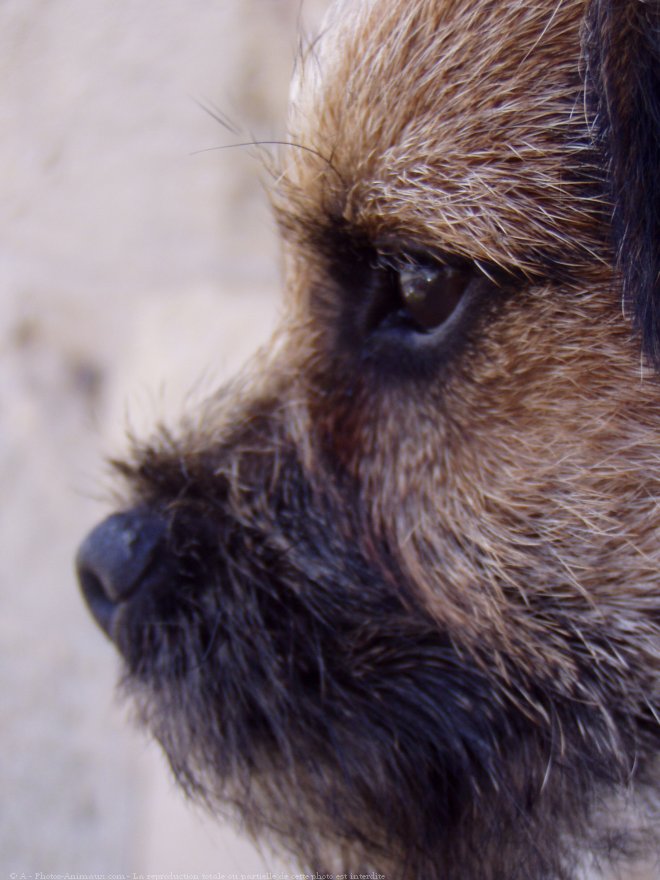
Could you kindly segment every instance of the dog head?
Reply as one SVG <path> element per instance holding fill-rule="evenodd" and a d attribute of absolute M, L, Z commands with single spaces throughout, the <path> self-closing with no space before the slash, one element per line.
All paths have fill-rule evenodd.
<path fill-rule="evenodd" d="M 313 869 L 376 869 L 403 880 L 570 877 L 581 862 L 634 856 L 646 844 L 658 726 L 660 611 L 658 525 L 660 390 L 657 380 L 660 164 L 660 15 L 655 0 L 500 3 L 489 0 L 363 0 L 336 4 L 318 41 L 301 62 L 292 96 L 291 134 L 274 199 L 286 254 L 287 319 L 267 352 L 172 434 L 137 445 L 130 460 L 117 465 L 129 487 L 125 508 L 91 533 L 78 554 L 79 578 L 93 612 L 125 657 L 125 682 L 185 788 L 216 807 L 230 804 L 253 833 L 271 833 Z"/>

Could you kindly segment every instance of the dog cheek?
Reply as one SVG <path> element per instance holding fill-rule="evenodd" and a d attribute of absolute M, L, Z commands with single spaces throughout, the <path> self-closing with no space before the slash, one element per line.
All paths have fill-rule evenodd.
<path fill-rule="evenodd" d="M 595 601 L 605 610 L 620 603 L 620 585 L 630 581 L 629 571 L 637 571 L 640 594 L 650 595 L 658 560 L 652 524 L 655 487 L 653 479 L 653 388 L 647 385 L 633 399 L 622 393 L 622 375 L 634 382 L 635 347 L 625 327 L 612 321 L 609 289 L 594 287 L 572 293 L 543 289 L 505 311 L 474 354 L 441 389 L 421 391 L 416 399 L 394 390 L 362 411 L 362 430 L 380 441 L 355 463 L 356 480 L 373 528 L 393 551 L 405 576 L 403 583 L 440 625 L 492 654 L 512 652 L 546 678 L 556 675 L 570 682 L 577 671 L 565 626 L 551 623 L 573 613 L 577 627 L 594 634 L 592 615 Z"/>

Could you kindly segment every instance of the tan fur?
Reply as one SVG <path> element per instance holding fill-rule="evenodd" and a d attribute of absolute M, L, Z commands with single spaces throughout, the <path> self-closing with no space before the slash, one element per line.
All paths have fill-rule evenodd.
<path fill-rule="evenodd" d="M 589 179 L 599 175 L 588 137 L 583 85 L 577 63 L 585 4 L 582 0 L 553 3 L 412 0 L 382 0 L 376 3 L 340 4 L 304 64 L 294 93 L 291 138 L 332 161 L 332 170 L 306 152 L 288 153 L 288 175 L 304 210 L 335 212 L 375 237 L 401 239 L 536 273 L 539 260 L 550 256 L 581 273 L 591 270 L 604 241 L 594 219 L 604 211 L 600 198 L 589 190 Z"/>
<path fill-rule="evenodd" d="M 363 404 L 352 407 L 349 437 L 341 424 L 328 426 L 328 434 L 342 437 L 340 456 L 357 478 L 379 526 L 401 553 L 407 569 L 418 573 L 420 595 L 441 622 L 460 627 L 461 636 L 483 640 L 484 628 L 541 664 L 553 679 L 570 660 L 541 621 L 528 613 L 529 593 L 539 591 L 585 609 L 627 632 L 632 618 L 620 619 L 623 583 L 629 616 L 642 612 L 635 624 L 646 664 L 657 662 L 658 639 L 644 640 L 645 600 L 657 598 L 660 552 L 654 519 L 659 496 L 656 440 L 660 423 L 657 379 L 642 368 L 637 346 L 620 311 L 615 276 L 604 258 L 603 199 L 590 191 L 586 174 L 599 178 L 590 152 L 583 86 L 576 63 L 585 2 L 495 3 L 380 0 L 341 8 L 306 61 L 295 96 L 292 141 L 318 152 L 288 150 L 282 185 L 287 224 L 294 203 L 293 264 L 287 285 L 302 311 L 317 279 L 307 269 L 318 261 L 304 249 L 306 224 L 340 216 L 387 249 L 392 241 L 457 254 L 542 277 L 546 260 L 557 260 L 568 275 L 562 286 L 533 285 L 498 314 L 476 346 L 440 387 L 427 389 L 423 400 L 395 388 L 376 399 L 372 388 L 360 389 Z M 299 399 L 310 400 L 304 377 L 315 371 L 305 361 L 319 357 L 312 327 L 288 328 L 291 342 L 281 354 L 285 372 L 303 383 Z M 618 666 L 617 647 L 613 643 L 608 660 Z M 303 231 L 303 244 L 294 239 L 297 221 Z M 391 34 L 392 17 L 405 23 Z M 406 99 L 414 82 L 415 103 Z"/>

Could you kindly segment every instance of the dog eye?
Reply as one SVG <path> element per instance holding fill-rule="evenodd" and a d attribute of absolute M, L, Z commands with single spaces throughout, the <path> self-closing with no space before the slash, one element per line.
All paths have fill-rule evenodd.
<path fill-rule="evenodd" d="M 369 333 L 386 334 L 394 333 L 410 337 L 430 335 L 447 323 L 463 300 L 475 276 L 474 270 L 468 266 L 453 265 L 421 259 L 417 261 L 410 258 L 406 260 L 388 261 L 380 265 L 372 275 L 373 285 L 368 301 L 366 326 Z"/>
<path fill-rule="evenodd" d="M 354 244 L 337 250 L 337 257 L 328 265 L 335 284 L 316 288 L 314 307 L 325 310 L 339 306 L 336 347 L 360 353 L 360 358 L 375 364 L 392 363 L 400 372 L 406 368 L 403 362 L 415 370 L 422 367 L 431 371 L 440 363 L 455 355 L 467 339 L 476 320 L 490 301 L 494 302 L 500 285 L 481 264 L 459 256 L 390 249 L 385 245 L 380 248 L 366 245 L 360 250 Z M 494 294 L 486 299 L 486 290 Z M 338 299 L 338 291 L 346 294 Z"/>
<path fill-rule="evenodd" d="M 472 275 L 469 270 L 448 265 L 434 264 L 435 265 L 409 264 L 398 268 L 398 283 L 403 313 L 400 318 L 409 318 L 420 331 L 432 331 L 448 320 L 462 299 Z"/>

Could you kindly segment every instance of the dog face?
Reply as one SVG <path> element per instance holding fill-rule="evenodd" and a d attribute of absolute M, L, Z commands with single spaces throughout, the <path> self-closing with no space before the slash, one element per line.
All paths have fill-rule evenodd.
<path fill-rule="evenodd" d="M 125 684 L 185 788 L 212 806 L 232 806 L 253 833 L 268 833 L 315 870 L 376 870 L 403 880 L 572 878 L 586 864 L 636 857 L 649 842 L 657 723 L 660 599 L 658 538 L 660 391 L 655 374 L 660 168 L 659 11 L 654 3 L 561 2 L 497 3 L 490 0 L 366 0 L 336 4 L 319 41 L 300 64 L 292 99 L 291 134 L 274 199 L 286 254 L 287 321 L 247 372 L 171 433 L 136 446 L 131 460 L 117 465 L 129 485 L 125 507 L 90 534 L 78 556 L 80 583 L 93 612 L 125 657 Z M 633 330 L 620 305 L 634 311 Z"/>

